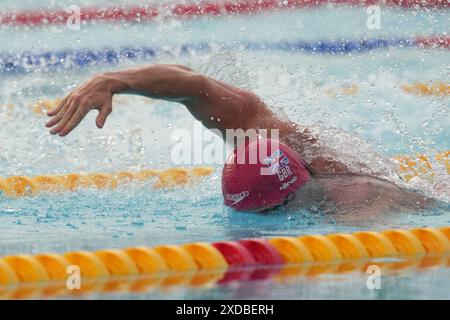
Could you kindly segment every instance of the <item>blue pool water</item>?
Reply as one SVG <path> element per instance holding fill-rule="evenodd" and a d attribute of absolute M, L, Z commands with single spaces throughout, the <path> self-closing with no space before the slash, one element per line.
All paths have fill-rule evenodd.
<path fill-rule="evenodd" d="M 348 148 L 356 135 L 368 141 L 376 152 L 388 158 L 398 154 L 424 153 L 430 155 L 449 149 L 449 97 L 407 95 L 400 88 L 404 83 L 435 81 L 450 83 L 450 52 L 446 49 L 392 48 L 351 55 L 317 55 L 295 52 L 264 52 L 233 50 L 187 56 L 161 55 L 150 61 L 124 61 L 117 64 L 54 72 L 36 72 L 26 75 L 0 75 L 0 105 L 14 104 L 14 110 L 0 107 L 0 176 L 50 174 L 73 172 L 108 172 L 144 168 L 167 168 L 175 165 L 170 156 L 174 144 L 170 134 L 181 127 L 193 133 L 195 122 L 181 105 L 125 96 L 115 96 L 114 112 L 103 130 L 95 129 L 93 113 L 66 139 L 50 136 L 44 127 L 45 117 L 31 113 L 29 106 L 41 99 L 54 99 L 62 96 L 93 74 L 148 63 L 181 63 L 220 79 L 253 90 L 281 115 L 303 124 L 347 130 L 350 134 L 337 133 L 346 152 L 362 154 L 365 147 Z M 143 244 L 148 245 L 304 234 L 367 229 L 379 230 L 393 227 L 440 226 L 450 225 L 449 194 L 449 178 L 443 166 L 433 162 L 436 174 L 433 180 L 415 179 L 409 185 L 439 199 L 442 203 L 439 207 L 419 213 L 388 213 L 372 219 L 352 216 L 336 217 L 307 209 L 290 212 L 282 210 L 266 215 L 235 212 L 223 206 L 220 185 L 220 164 L 213 164 L 216 170 L 212 177 L 192 186 L 166 190 L 154 190 L 147 186 L 120 187 L 112 191 L 84 190 L 73 193 L 40 195 L 36 197 L 10 199 L 0 194 L 0 255 L 49 251 L 63 252 L 73 249 L 93 249 Z M 235 41 L 324 40 L 440 35 L 448 33 L 448 10 L 419 11 L 382 8 L 382 29 L 369 31 L 364 23 L 367 17 L 364 8 L 339 7 L 277 12 L 248 16 L 187 20 L 164 20 L 142 24 L 88 25 L 77 31 L 68 30 L 63 26 L 49 26 L 42 28 L 0 28 L 1 52 L 19 52 L 25 51 L 40 52 L 68 49 L 138 46 L 176 46 L 181 43 L 204 42 L 229 45 Z M 184 288 L 138 296 L 124 296 L 130 298 L 396 298 L 450 297 L 449 268 L 439 268 L 431 271 L 386 277 L 386 285 L 376 293 L 365 288 L 365 275 L 336 276 L 318 280 L 303 279 L 293 284 L 274 284 L 267 281 L 246 283 L 239 286 L 221 286 L 201 291 Z M 328 96 L 327 90 L 356 83 L 359 89 L 355 96 Z M 9 1 L 0 1 L 2 11 L 13 8 Z M 31 0 L 13 6 L 37 6 Z"/>

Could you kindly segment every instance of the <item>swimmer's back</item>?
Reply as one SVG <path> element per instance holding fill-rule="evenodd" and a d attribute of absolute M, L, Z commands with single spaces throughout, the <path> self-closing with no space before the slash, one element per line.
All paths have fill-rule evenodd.
<path fill-rule="evenodd" d="M 359 174 L 352 174 L 338 175 L 324 174 L 315 177 L 317 187 L 321 189 L 323 193 L 329 201 L 335 205 L 338 210 L 342 212 L 356 210 L 363 208 L 382 212 L 387 211 L 421 210 L 432 204 L 433 200 L 415 191 L 402 188 L 387 180 L 371 176 Z"/>

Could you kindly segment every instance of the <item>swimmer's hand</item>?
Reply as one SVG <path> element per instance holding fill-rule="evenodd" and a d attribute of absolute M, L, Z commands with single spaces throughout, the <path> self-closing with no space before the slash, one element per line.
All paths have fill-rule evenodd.
<path fill-rule="evenodd" d="M 54 109 L 48 112 L 47 115 L 52 118 L 46 123 L 46 127 L 53 127 L 50 132 L 52 134 L 58 134 L 64 136 L 71 132 L 76 127 L 89 111 L 96 109 L 100 111 L 96 119 L 96 124 L 98 128 L 102 128 L 107 118 L 112 111 L 112 102 L 113 92 L 110 79 L 100 75 L 91 79 L 65 97 L 59 105 Z"/>

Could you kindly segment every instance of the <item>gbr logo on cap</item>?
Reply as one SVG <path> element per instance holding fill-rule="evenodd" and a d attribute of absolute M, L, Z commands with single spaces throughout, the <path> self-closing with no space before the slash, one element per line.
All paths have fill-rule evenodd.
<path fill-rule="evenodd" d="M 292 172 L 289 166 L 285 166 L 285 167 L 279 169 L 277 172 L 278 177 L 281 182 L 285 180 L 287 178 L 291 176 L 292 176 Z"/>

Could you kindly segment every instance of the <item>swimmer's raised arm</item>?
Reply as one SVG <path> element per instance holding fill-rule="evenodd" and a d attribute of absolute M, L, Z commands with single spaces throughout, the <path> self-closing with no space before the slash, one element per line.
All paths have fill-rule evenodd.
<path fill-rule="evenodd" d="M 150 65 L 117 72 L 103 73 L 92 78 L 66 96 L 56 108 L 47 114 L 52 118 L 47 122 L 46 127 L 53 127 L 50 132 L 61 136 L 65 136 L 74 129 L 90 110 L 95 109 L 100 110 L 95 123 L 99 128 L 103 127 L 107 118 L 112 110 L 112 98 L 114 94 L 124 93 L 135 94 L 180 103 L 186 106 L 191 113 L 208 128 L 216 128 L 224 134 L 226 129 L 242 129 L 246 130 L 250 128 L 279 129 L 281 135 L 292 129 L 289 124 L 276 118 L 266 105 L 253 93 L 240 89 L 197 73 L 186 67 L 177 65 Z"/>
<path fill-rule="evenodd" d="M 304 150 L 316 140 L 310 136 L 308 129 L 298 130 L 298 126 L 290 121 L 277 118 L 267 106 L 254 93 L 244 90 L 195 72 L 186 67 L 177 65 L 150 65 L 122 71 L 106 73 L 95 76 L 67 95 L 57 107 L 48 113 L 51 118 L 45 125 L 52 128 L 50 133 L 64 136 L 71 132 L 89 112 L 94 109 L 100 110 L 95 122 L 99 128 L 103 127 L 107 118 L 112 111 L 112 95 L 122 93 L 135 94 L 163 100 L 177 102 L 185 105 L 193 116 L 209 129 L 218 129 L 226 138 L 226 129 L 255 129 L 278 130 L 279 140 L 286 142 L 290 141 L 292 147 L 304 157 Z M 348 169 L 341 163 L 313 155 L 310 165 L 316 173 L 323 172 L 345 173 Z"/>

